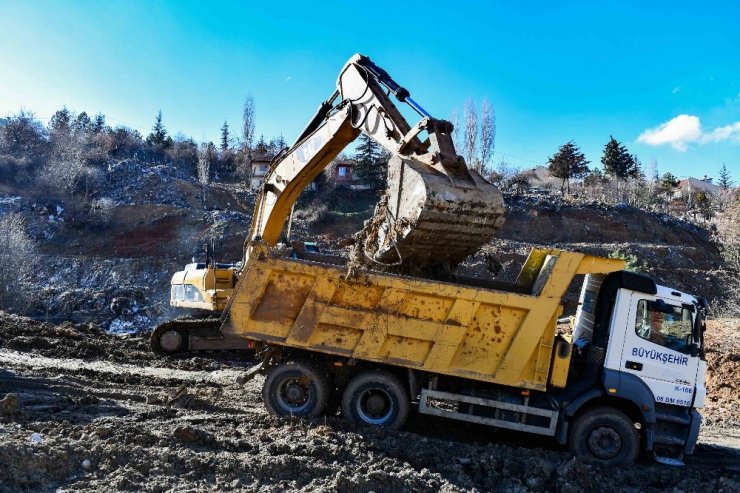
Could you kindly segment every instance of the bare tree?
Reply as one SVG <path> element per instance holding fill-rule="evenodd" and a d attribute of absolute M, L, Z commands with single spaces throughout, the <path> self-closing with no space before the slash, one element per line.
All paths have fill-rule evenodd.
<path fill-rule="evenodd" d="M 245 99 L 243 107 L 243 112 L 242 116 L 243 122 L 243 146 L 247 152 L 251 151 L 254 142 L 255 124 L 255 104 L 252 96 L 248 95 Z"/>
<path fill-rule="evenodd" d="M 205 186 L 209 184 L 211 169 L 216 159 L 216 150 L 215 145 L 211 142 L 201 144 L 201 147 L 198 158 L 197 168 L 198 180 L 201 185 Z"/>
<path fill-rule="evenodd" d="M 453 134 L 452 132 L 453 143 L 457 152 L 459 153 L 463 152 L 464 144 L 464 132 L 460 125 L 460 116 L 457 108 L 453 108 L 450 117 L 450 121 L 453 125 Z"/>
<path fill-rule="evenodd" d="M 465 103 L 464 110 L 464 119 L 465 129 L 463 151 L 463 155 L 469 167 L 473 167 L 481 172 L 481 170 L 476 158 L 476 146 L 478 138 L 478 116 L 476 107 L 472 99 L 468 99 Z"/>
<path fill-rule="evenodd" d="M 0 128 L 0 153 L 7 154 L 20 158 L 25 157 L 33 159 L 39 158 L 45 155 L 47 147 L 45 130 L 32 112 L 21 109 L 17 115 L 10 116 Z"/>
<path fill-rule="evenodd" d="M 481 107 L 481 124 L 480 147 L 480 162 L 481 172 L 486 169 L 490 160 L 492 159 L 495 147 L 496 124 L 494 111 L 487 98 L 484 96 Z"/>
<path fill-rule="evenodd" d="M 36 260 L 36 245 L 27 232 L 25 221 L 19 213 L 13 212 L 0 216 L 0 308 L 22 310 L 24 302 L 23 297 L 28 290 L 22 288 L 27 276 L 33 273 Z"/>
<path fill-rule="evenodd" d="M 211 170 L 216 161 L 217 155 L 216 146 L 211 142 L 202 144 L 198 155 L 197 170 L 198 180 L 202 187 L 202 203 L 205 207 L 206 199 L 206 193 L 210 178 Z"/>

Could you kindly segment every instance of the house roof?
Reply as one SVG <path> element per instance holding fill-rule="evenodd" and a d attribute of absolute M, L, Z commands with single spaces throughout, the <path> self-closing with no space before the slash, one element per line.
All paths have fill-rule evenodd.
<path fill-rule="evenodd" d="M 678 187 L 683 190 L 692 191 L 699 191 L 715 195 L 720 192 L 720 187 L 711 183 L 712 181 L 693 178 L 689 178 L 679 181 Z"/>

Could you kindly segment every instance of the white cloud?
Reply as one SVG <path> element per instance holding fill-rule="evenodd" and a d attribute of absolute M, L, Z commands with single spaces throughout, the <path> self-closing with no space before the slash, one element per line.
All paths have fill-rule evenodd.
<path fill-rule="evenodd" d="M 682 114 L 654 128 L 643 131 L 638 138 L 638 142 L 653 146 L 668 145 L 681 152 L 686 152 L 689 143 L 703 143 L 729 141 L 740 143 L 740 121 L 725 126 L 716 128 L 709 132 L 704 132 L 701 127 L 700 117 Z"/>
<path fill-rule="evenodd" d="M 686 151 L 688 143 L 696 141 L 700 139 L 702 134 L 700 119 L 694 116 L 682 114 L 654 128 L 643 131 L 638 138 L 638 142 L 644 143 L 653 146 L 669 144 L 675 149 L 682 152 Z"/>
<path fill-rule="evenodd" d="M 729 140 L 740 143 L 740 122 L 735 122 L 735 123 L 722 127 L 716 128 L 711 132 L 703 136 L 702 141 L 709 142 L 718 142 L 726 140 Z"/>

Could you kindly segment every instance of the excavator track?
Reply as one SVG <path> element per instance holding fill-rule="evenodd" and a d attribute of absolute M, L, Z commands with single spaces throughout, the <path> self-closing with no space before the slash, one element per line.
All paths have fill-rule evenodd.
<path fill-rule="evenodd" d="M 219 317 L 193 318 L 184 317 L 165 322 L 157 326 L 152 333 L 150 337 L 150 348 L 156 353 L 162 355 L 171 355 L 189 351 L 188 343 L 191 335 L 195 335 L 203 337 L 218 337 L 220 333 L 220 328 L 221 322 Z"/>

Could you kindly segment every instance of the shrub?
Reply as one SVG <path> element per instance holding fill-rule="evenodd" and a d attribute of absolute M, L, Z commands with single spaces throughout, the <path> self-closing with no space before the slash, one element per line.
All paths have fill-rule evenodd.
<path fill-rule="evenodd" d="M 637 256 L 631 254 L 618 249 L 609 254 L 609 258 L 625 260 L 625 269 L 629 271 L 638 272 L 644 271 L 646 267 L 642 261 L 637 258 Z"/>

